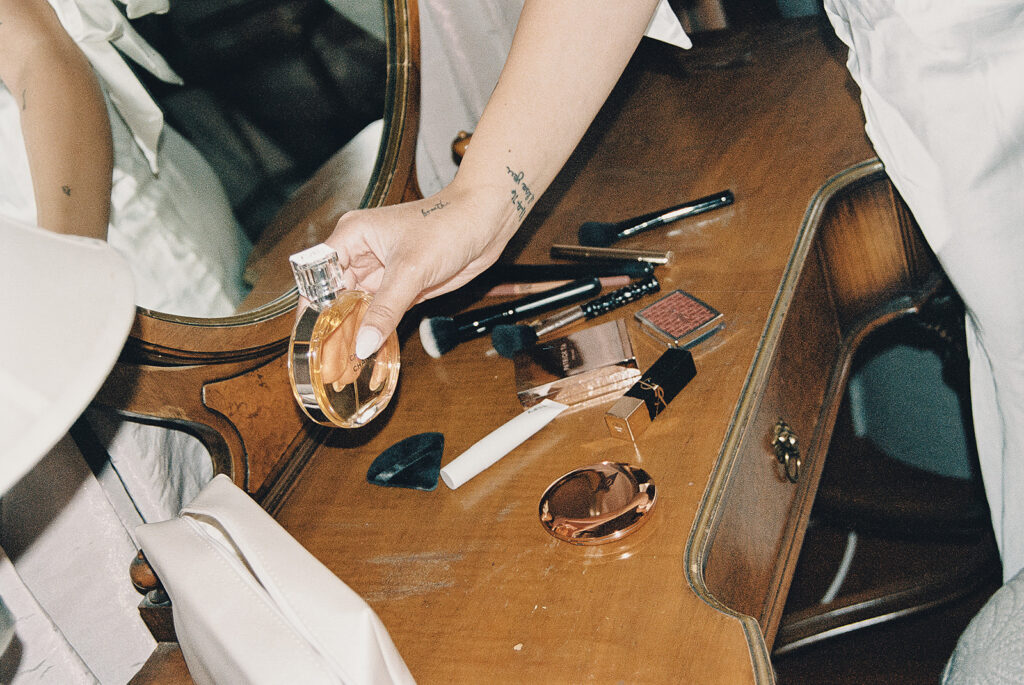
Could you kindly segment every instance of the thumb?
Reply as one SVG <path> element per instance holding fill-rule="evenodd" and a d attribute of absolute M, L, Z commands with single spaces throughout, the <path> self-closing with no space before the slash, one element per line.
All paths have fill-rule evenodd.
<path fill-rule="evenodd" d="M 394 269 L 387 269 L 383 277 L 382 282 L 364 316 L 356 339 L 355 354 L 360 359 L 366 359 L 380 348 L 382 344 L 395 330 L 402 317 L 420 294 L 417 278 L 399 278 L 394 275 Z"/>

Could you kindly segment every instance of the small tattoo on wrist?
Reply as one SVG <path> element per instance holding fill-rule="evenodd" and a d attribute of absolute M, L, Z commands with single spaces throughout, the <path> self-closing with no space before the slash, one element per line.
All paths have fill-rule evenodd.
<path fill-rule="evenodd" d="M 535 196 L 529 186 L 524 180 L 524 172 L 521 170 L 517 172 L 513 171 L 511 167 L 506 166 L 507 173 L 512 179 L 515 185 L 510 194 L 511 202 L 519 219 L 523 220 L 530 207 L 535 200 Z"/>
<path fill-rule="evenodd" d="M 450 204 L 449 202 L 439 201 L 434 205 L 426 209 L 421 209 L 421 212 L 424 217 L 426 217 L 435 211 L 442 209 Z"/>
<path fill-rule="evenodd" d="M 61 189 L 66 196 L 70 197 L 72 193 L 72 191 L 71 187 L 67 185 L 62 185 Z"/>

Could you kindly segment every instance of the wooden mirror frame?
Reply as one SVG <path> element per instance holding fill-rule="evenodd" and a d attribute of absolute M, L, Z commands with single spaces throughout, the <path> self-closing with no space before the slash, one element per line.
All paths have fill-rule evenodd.
<path fill-rule="evenodd" d="M 139 308 L 121 358 L 94 402 L 96 406 L 133 419 L 181 429 L 197 437 L 210 453 L 215 473 L 224 473 L 267 507 L 307 459 L 321 429 L 301 416 L 289 387 L 285 357 L 298 297 L 294 289 L 251 311 L 220 318 L 186 317 Z M 419 92 L 419 25 L 415 0 L 384 0 L 387 66 L 383 131 L 374 169 L 360 207 L 389 205 L 418 195 L 414 171 Z M 266 229 L 284 231 L 293 227 L 335 220 L 331 169 L 339 155 L 334 156 L 298 190 Z"/>

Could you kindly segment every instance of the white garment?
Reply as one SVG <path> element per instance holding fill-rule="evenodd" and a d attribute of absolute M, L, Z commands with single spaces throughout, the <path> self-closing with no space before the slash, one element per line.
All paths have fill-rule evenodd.
<path fill-rule="evenodd" d="M 24 584 L 11 562 L 0 547 L 0 587 L 3 599 L 15 620 L 13 640 L 0 656 L 0 681 L 14 685 L 38 682 L 62 683 L 72 685 L 99 682 L 72 648 Z"/>
<path fill-rule="evenodd" d="M 93 425 L 111 456 L 111 463 L 94 478 L 76 450 L 63 449 L 49 472 L 41 465 L 25 479 L 35 490 L 22 497 L 16 491 L 4 499 L 2 535 L 15 567 L 0 560 L 0 594 L 12 608 L 17 605 L 18 658 L 0 662 L 0 678 L 26 682 L 127 682 L 155 646 L 136 609 L 140 597 L 129 584 L 128 569 L 135 547 L 128 532 L 138 523 L 171 518 L 212 476 L 212 463 L 196 439 L 174 430 L 93 416 Z M 162 59 L 137 35 L 111 0 L 49 0 L 64 27 L 93 64 L 108 102 L 114 149 L 113 191 L 108 241 L 128 259 L 136 285 L 136 303 L 147 308 L 194 316 L 231 315 L 242 296 L 241 273 L 248 247 L 217 177 L 193 147 L 163 124 L 162 114 L 121 56 L 125 55 L 167 82 L 179 80 Z M 0 84 L 0 213 L 34 225 L 36 210 L 17 102 Z M 128 0 L 129 17 L 167 9 L 167 0 Z M 46 472 L 80 475 L 78 489 L 62 481 L 40 476 Z M 40 504 L 58 502 L 62 505 L 53 513 Z"/>
<path fill-rule="evenodd" d="M 965 629 L 942 675 L 942 685 L 1018 685 L 1024 681 L 1024 573 L 1019 573 L 996 591 Z"/>
<path fill-rule="evenodd" d="M 0 305 L 12 330 L 33 333 L 0 337 L 0 471 L 4 472 L 0 488 L 0 593 L 13 611 L 0 626 L 12 641 L 0 640 L 0 682 L 91 682 L 95 676 L 106 682 L 125 681 L 154 647 L 135 607 L 139 599 L 124 572 L 135 548 L 108 498 L 110 493 L 123 488 L 116 476 L 105 494 L 67 433 L 115 363 L 135 315 L 134 290 L 128 265 L 109 245 L 91 238 L 59 235 L 0 217 Z M 19 288 L 32 281 L 34 298 L 26 298 Z M 55 303 L 56 315 L 39 303 Z"/>
<path fill-rule="evenodd" d="M 950 279 L 965 302 L 973 416 L 981 468 L 1006 580 L 1024 568 L 1024 269 L 1024 80 L 1024 3 L 1019 0 L 976 0 L 968 3 L 939 0 L 826 0 L 826 10 L 839 36 L 850 48 L 848 67 L 861 89 L 867 131 L 893 182 L 907 202 Z"/>
<path fill-rule="evenodd" d="M 143 666 L 156 644 L 137 611 L 141 597 L 129 581 L 128 568 L 136 550 L 127 530 L 72 440 L 66 437 L 24 478 L 0 499 L 0 557 L 11 557 L 0 562 L 0 593 L 13 610 L 19 645 L 2 659 L 15 683 L 47 682 L 72 684 L 82 682 L 125 683 Z M 1 672 L 0 681 L 9 682 Z"/>

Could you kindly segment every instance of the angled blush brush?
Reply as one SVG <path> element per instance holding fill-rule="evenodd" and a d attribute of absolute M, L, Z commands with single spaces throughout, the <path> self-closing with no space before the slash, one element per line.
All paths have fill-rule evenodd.
<path fill-rule="evenodd" d="M 580 225 L 578 232 L 579 245 L 589 246 L 606 247 L 617 241 L 680 219 L 696 215 L 732 204 L 735 196 L 729 189 L 665 209 L 617 222 L 599 222 L 589 221 Z"/>
<path fill-rule="evenodd" d="M 646 279 L 635 282 L 580 305 L 576 305 L 558 312 L 544 319 L 528 324 L 501 324 L 494 327 L 491 332 L 493 348 L 503 357 L 512 358 L 519 352 L 529 348 L 537 342 L 540 337 L 582 319 L 591 319 L 611 311 L 660 289 L 660 285 L 655 276 L 651 275 Z"/>
<path fill-rule="evenodd" d="M 507 302 L 464 312 L 453 317 L 439 316 L 426 318 L 421 321 L 419 328 L 421 342 L 426 352 L 434 358 L 439 358 L 460 343 L 489 332 L 497 325 L 511 323 L 527 317 L 551 310 L 569 303 L 582 300 L 600 291 L 600 278 L 593 277 L 576 280 L 562 286 Z"/>

